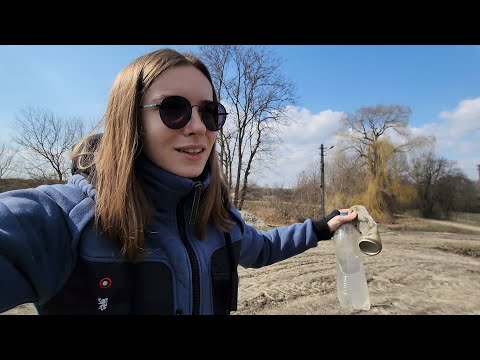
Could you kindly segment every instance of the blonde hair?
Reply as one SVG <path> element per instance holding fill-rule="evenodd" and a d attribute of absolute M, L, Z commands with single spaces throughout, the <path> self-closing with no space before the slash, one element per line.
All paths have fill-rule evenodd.
<path fill-rule="evenodd" d="M 137 260 L 143 253 L 143 248 L 145 229 L 150 222 L 153 210 L 140 180 L 135 172 L 135 159 L 141 150 L 141 127 L 138 117 L 138 108 L 145 92 L 156 78 L 172 67 L 183 65 L 193 65 L 203 73 L 212 85 L 213 99 L 217 99 L 210 74 L 205 65 L 194 55 L 187 53 L 183 54 L 171 49 L 163 49 L 149 53 L 138 58 L 125 67 L 118 75 L 113 84 L 103 120 L 104 124 L 104 132 L 94 157 L 91 153 L 88 158 L 93 160 L 91 164 L 83 164 L 79 161 L 79 168 L 84 169 L 94 164 L 91 174 L 97 190 L 96 199 L 95 225 L 105 231 L 109 237 L 119 242 L 122 249 L 122 253 L 132 260 Z M 228 231 L 230 225 L 227 209 L 230 205 L 227 187 L 222 174 L 214 145 L 206 165 L 210 170 L 211 178 L 197 216 L 196 235 L 203 240 L 207 223 L 211 222 L 223 231 Z M 72 153 L 72 159 L 85 155 L 87 135 L 75 147 Z"/>

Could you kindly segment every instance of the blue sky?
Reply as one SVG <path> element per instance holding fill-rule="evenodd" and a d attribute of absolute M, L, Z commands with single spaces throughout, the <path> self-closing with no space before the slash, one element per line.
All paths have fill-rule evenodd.
<path fill-rule="evenodd" d="M 436 153 L 456 162 L 470 179 L 478 179 L 477 164 L 480 164 L 480 46 L 440 45 L 377 45 L 278 45 L 270 47 L 283 59 L 282 71 L 296 86 L 299 102 L 292 112 L 299 121 L 284 132 L 285 144 L 279 152 L 274 172 L 266 170 L 257 176 L 260 184 L 294 185 L 298 173 L 318 155 L 320 143 L 331 144 L 335 142 L 335 133 L 339 128 L 339 118 L 345 112 L 352 112 L 360 107 L 381 104 L 396 104 L 409 106 L 412 111 L 410 125 L 415 134 L 435 135 L 437 139 Z M 118 72 L 133 59 L 147 52 L 166 46 L 160 45 L 81 45 L 33 45 L 11 46 L 1 45 L 0 53 L 0 143 L 8 143 L 13 132 L 12 125 L 22 109 L 28 106 L 37 106 L 51 110 L 63 117 L 77 116 L 89 123 L 101 118 L 111 86 Z M 167 45 L 178 50 L 197 50 L 196 46 Z"/>

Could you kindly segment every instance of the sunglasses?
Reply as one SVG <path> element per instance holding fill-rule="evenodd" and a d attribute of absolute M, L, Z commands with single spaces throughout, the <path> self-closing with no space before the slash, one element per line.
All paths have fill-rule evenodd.
<path fill-rule="evenodd" d="M 172 129 L 182 129 L 191 119 L 192 111 L 193 107 L 197 106 L 203 123 L 208 130 L 215 131 L 221 129 L 225 122 L 228 114 L 224 106 L 218 102 L 214 101 L 206 101 L 199 105 L 193 105 L 185 98 L 181 96 L 168 96 L 162 100 L 160 104 L 151 104 L 141 105 L 140 108 L 158 108 L 160 117 L 163 123 L 168 127 Z"/>

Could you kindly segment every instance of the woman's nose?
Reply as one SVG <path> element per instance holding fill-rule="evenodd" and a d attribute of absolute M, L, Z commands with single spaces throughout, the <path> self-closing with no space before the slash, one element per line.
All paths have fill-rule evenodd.
<path fill-rule="evenodd" d="M 201 113 L 199 111 L 199 107 L 197 106 L 192 106 L 192 111 L 191 118 L 187 125 L 186 127 L 185 125 L 185 130 L 189 133 L 204 133 L 206 130 L 205 124 L 203 122 L 201 117 Z"/>

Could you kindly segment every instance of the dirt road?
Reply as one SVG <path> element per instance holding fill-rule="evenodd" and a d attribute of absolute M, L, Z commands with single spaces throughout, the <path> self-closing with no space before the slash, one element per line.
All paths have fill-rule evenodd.
<path fill-rule="evenodd" d="M 381 230 L 383 249 L 381 253 L 372 257 L 364 256 L 364 261 L 371 302 L 371 309 L 367 311 L 341 309 L 337 300 L 333 241 L 320 242 L 318 247 L 276 264 L 258 269 L 239 269 L 240 280 L 238 310 L 233 315 L 250 314 L 474 314 L 480 315 L 480 228 L 473 227 L 479 231 L 472 234 L 463 234 L 442 232 L 398 231 Z M 35 314 L 33 307 L 27 304 L 11 310 L 3 314 Z"/>
<path fill-rule="evenodd" d="M 383 246 L 382 253 L 372 257 L 364 257 L 365 268 L 371 303 L 369 311 L 341 309 L 337 300 L 334 250 L 332 241 L 318 243 L 318 247 L 297 256 L 261 269 L 240 269 L 241 277 L 238 314 L 480 314 L 480 233 L 473 235 L 448 233 L 383 231 L 381 234 Z"/>

